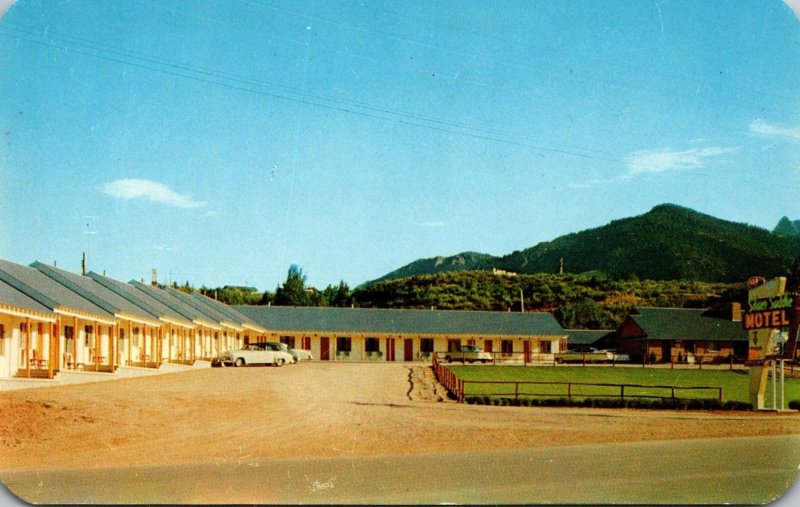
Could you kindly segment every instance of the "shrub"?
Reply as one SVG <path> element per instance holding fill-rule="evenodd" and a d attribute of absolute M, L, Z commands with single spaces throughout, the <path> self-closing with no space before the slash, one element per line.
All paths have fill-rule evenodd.
<path fill-rule="evenodd" d="M 800 410 L 800 400 L 791 400 L 790 402 L 789 400 L 788 407 L 789 409 Z"/>

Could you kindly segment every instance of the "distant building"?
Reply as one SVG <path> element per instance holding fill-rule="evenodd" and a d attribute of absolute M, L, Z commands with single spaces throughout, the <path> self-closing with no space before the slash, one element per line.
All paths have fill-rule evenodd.
<path fill-rule="evenodd" d="M 742 329 L 740 305 L 736 304 L 731 307 L 731 311 L 726 317 L 708 309 L 654 308 L 634 308 L 612 337 L 619 353 L 629 355 L 634 362 L 717 362 L 730 360 L 732 356 L 740 361 L 747 357 L 749 343 L 747 333 Z"/>

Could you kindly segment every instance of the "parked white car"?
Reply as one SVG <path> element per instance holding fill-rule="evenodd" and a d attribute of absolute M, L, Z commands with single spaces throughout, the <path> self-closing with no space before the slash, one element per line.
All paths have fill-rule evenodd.
<path fill-rule="evenodd" d="M 256 364 L 268 364 L 278 366 L 293 362 L 293 357 L 285 351 L 279 350 L 272 350 L 264 344 L 249 344 L 240 349 L 230 350 L 223 352 L 220 357 L 220 361 L 223 365 L 230 366 L 242 366 Z"/>
<path fill-rule="evenodd" d="M 459 351 L 447 352 L 444 358 L 446 362 L 452 362 L 456 361 L 474 363 L 472 362 L 490 363 L 493 359 L 492 354 L 484 351 L 481 347 L 474 345 L 462 345 Z"/>

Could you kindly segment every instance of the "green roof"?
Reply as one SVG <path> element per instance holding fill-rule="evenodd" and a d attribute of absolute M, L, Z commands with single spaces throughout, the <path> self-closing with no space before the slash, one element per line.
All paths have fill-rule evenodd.
<path fill-rule="evenodd" d="M 707 309 L 650 308 L 635 308 L 629 317 L 644 333 L 647 339 L 710 341 L 748 341 L 748 333 L 743 330 L 741 322 L 710 316 Z"/>
<path fill-rule="evenodd" d="M 343 333 L 380 333 L 448 335 L 468 334 L 473 335 L 498 335 L 521 336 L 539 335 L 563 337 L 567 335 L 550 313 L 528 313 L 461 311 L 376 309 L 316 307 L 247 306 L 234 306 L 236 310 L 248 316 L 264 328 L 274 330 Z"/>
<path fill-rule="evenodd" d="M 611 334 L 615 331 L 611 330 L 597 330 L 575 329 L 569 329 L 565 331 L 568 333 L 568 343 L 570 346 L 577 345 L 594 345 L 598 340 Z"/>

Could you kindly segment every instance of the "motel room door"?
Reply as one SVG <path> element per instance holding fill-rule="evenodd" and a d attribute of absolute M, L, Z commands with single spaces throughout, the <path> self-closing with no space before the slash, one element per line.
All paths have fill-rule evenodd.
<path fill-rule="evenodd" d="M 386 361 L 395 361 L 395 338 L 386 338 Z"/>
<path fill-rule="evenodd" d="M 529 364 L 531 361 L 531 344 L 530 340 L 524 340 L 523 342 L 524 364 Z"/>
<path fill-rule="evenodd" d="M 409 361 L 413 361 L 413 339 L 407 337 L 404 341 L 404 361 L 408 362 Z"/>
<path fill-rule="evenodd" d="M 326 361 L 330 360 L 330 341 L 329 337 L 320 337 L 320 360 Z"/>

